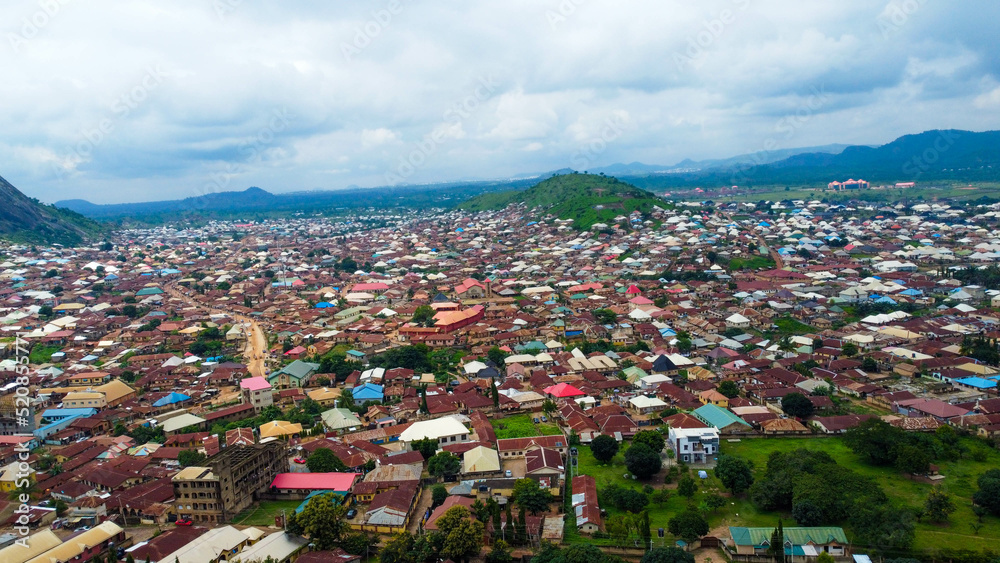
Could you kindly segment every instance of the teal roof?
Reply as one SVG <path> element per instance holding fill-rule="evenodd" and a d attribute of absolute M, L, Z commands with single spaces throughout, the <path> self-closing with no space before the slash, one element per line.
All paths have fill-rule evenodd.
<path fill-rule="evenodd" d="M 824 545 L 832 543 L 845 544 L 849 543 L 842 528 L 838 527 L 783 527 L 784 540 L 786 544 L 797 545 L 809 544 L 818 545 Z M 735 545 L 752 545 L 758 548 L 764 548 L 768 546 L 771 536 L 776 528 L 770 527 L 729 527 L 730 533 Z"/>
<path fill-rule="evenodd" d="M 306 362 L 300 360 L 296 360 L 279 371 L 273 373 L 267 378 L 270 380 L 281 374 L 286 374 L 293 378 L 301 380 L 320 368 L 319 364 Z"/>
<path fill-rule="evenodd" d="M 730 411 L 711 404 L 706 404 L 693 411 L 693 414 L 702 421 L 717 429 L 725 428 L 734 424 L 740 424 L 747 427 L 751 425 Z"/>

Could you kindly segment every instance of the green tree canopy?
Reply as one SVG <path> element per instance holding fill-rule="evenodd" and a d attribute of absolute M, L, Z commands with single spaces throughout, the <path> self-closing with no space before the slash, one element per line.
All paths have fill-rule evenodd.
<path fill-rule="evenodd" d="M 715 475 L 719 478 L 723 485 L 735 495 L 739 495 L 747 491 L 753 483 L 754 478 L 753 473 L 753 463 L 747 460 L 736 456 L 721 455 L 714 470 Z"/>
<path fill-rule="evenodd" d="M 625 462 L 629 472 L 641 479 L 647 479 L 658 472 L 662 466 L 662 461 L 659 453 L 643 443 L 635 443 L 625 452 Z"/>
<path fill-rule="evenodd" d="M 306 465 L 310 472 L 315 473 L 338 472 L 346 471 L 347 468 L 341 460 L 328 448 L 320 447 L 310 454 L 306 461 Z"/>
<path fill-rule="evenodd" d="M 618 453 L 620 446 L 618 442 L 611 436 L 605 434 L 601 434 L 592 440 L 590 444 L 591 451 L 596 460 L 602 463 L 607 463 Z"/>
<path fill-rule="evenodd" d="M 428 464 L 428 472 L 437 477 L 455 475 L 461 470 L 461 461 L 458 457 L 451 453 L 446 451 L 442 451 L 429 459 Z"/>

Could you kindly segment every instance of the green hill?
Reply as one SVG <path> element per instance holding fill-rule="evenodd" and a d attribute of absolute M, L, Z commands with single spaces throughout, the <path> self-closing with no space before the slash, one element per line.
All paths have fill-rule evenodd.
<path fill-rule="evenodd" d="M 0 208 L 0 238 L 19 243 L 53 244 L 57 243 L 69 246 L 77 245 L 86 239 L 95 238 L 103 232 L 103 226 L 70 210 L 42 204 L 33 198 L 29 198 L 0 176 L 0 200 L 3 204 Z"/>
<path fill-rule="evenodd" d="M 463 202 L 458 208 L 469 211 L 498 210 L 512 204 L 522 204 L 529 208 L 542 208 L 560 219 L 573 219 L 575 228 L 588 229 L 594 224 L 600 222 L 611 223 L 616 216 L 625 215 L 637 210 L 646 214 L 651 213 L 654 206 L 665 207 L 665 203 L 651 193 L 612 177 L 587 174 L 572 173 L 551 177 L 528 189 L 484 194 Z"/>

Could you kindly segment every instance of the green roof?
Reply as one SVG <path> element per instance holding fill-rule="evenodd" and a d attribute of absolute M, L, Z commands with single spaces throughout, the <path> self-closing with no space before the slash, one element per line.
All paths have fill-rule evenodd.
<path fill-rule="evenodd" d="M 636 366 L 630 366 L 621 371 L 626 375 L 627 381 L 634 384 L 637 380 L 648 376 L 648 373 Z"/>
<path fill-rule="evenodd" d="M 784 540 L 786 544 L 799 545 L 807 544 L 822 545 L 832 543 L 849 544 L 843 529 L 839 527 L 783 527 Z M 729 527 L 730 533 L 735 545 L 752 545 L 759 548 L 767 546 L 770 542 L 771 535 L 774 531 L 775 527 Z"/>
<path fill-rule="evenodd" d="M 272 373 L 267 380 L 271 380 L 282 374 L 286 374 L 296 379 L 300 380 L 308 376 L 320 367 L 319 364 L 306 362 L 300 360 L 296 360 L 279 371 Z"/>
<path fill-rule="evenodd" d="M 751 427 L 748 423 L 730 411 L 711 404 L 707 404 L 694 410 L 693 414 L 707 424 L 718 429 L 725 428 L 734 424 L 740 424 L 747 427 Z"/>

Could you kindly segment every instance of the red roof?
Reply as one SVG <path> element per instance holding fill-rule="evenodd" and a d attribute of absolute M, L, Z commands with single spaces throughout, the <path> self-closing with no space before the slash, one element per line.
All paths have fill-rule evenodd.
<path fill-rule="evenodd" d="M 277 489 L 286 489 L 329 490 L 346 492 L 351 490 L 355 481 L 361 477 L 361 473 L 279 473 L 272 482 L 271 486 Z"/>
<path fill-rule="evenodd" d="M 641 291 L 637 286 L 633 284 L 626 290 L 626 294 L 639 294 L 642 292 Z"/>
<path fill-rule="evenodd" d="M 559 384 L 548 387 L 544 389 L 545 393 L 560 398 L 565 397 L 582 396 L 586 394 L 579 389 L 566 383 L 559 383 Z"/>

